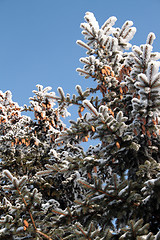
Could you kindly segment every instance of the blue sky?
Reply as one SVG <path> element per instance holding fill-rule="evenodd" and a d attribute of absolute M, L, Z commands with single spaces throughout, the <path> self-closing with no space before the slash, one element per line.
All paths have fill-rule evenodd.
<path fill-rule="evenodd" d="M 157 37 L 154 44 L 154 51 L 160 51 L 160 0 L 136 0 L 132 1 L 122 0 L 83 0 L 79 1 L 75 0 L 62 1 L 46 0 L 0 0 L 0 88 L 2 91 L 11 90 L 13 96 L 13 100 L 17 102 L 22 106 L 24 103 L 29 104 L 29 97 L 33 96 L 32 91 L 38 83 L 47 86 L 51 86 L 55 92 L 58 86 L 63 87 L 65 93 L 75 93 L 75 85 L 80 84 L 83 90 L 91 84 L 91 79 L 86 80 L 78 75 L 75 68 L 83 66 L 79 62 L 79 58 L 85 55 L 85 50 L 80 47 L 75 43 L 79 39 L 84 40 L 81 34 L 80 23 L 85 21 L 83 18 L 86 11 L 90 11 L 94 13 L 101 26 L 109 16 L 115 16 L 118 18 L 116 26 L 121 27 L 125 20 L 132 20 L 137 31 L 132 43 L 139 45 L 144 43 L 149 32 L 154 32 Z"/>

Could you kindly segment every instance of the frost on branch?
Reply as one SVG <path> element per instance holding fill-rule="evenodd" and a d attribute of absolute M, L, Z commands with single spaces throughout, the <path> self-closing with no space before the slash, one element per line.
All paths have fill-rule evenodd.
<path fill-rule="evenodd" d="M 160 239 L 159 224 L 160 197 L 159 193 L 160 187 L 160 81 L 159 66 L 160 53 L 153 51 L 154 33 L 149 33 L 145 44 L 139 46 L 131 45 L 131 41 L 136 31 L 132 21 L 126 21 L 121 28 L 115 27 L 116 17 L 109 17 L 101 27 L 92 13 L 86 12 L 85 21 L 81 26 L 85 41 L 80 40 L 76 42 L 86 50 L 87 56 L 80 58 L 80 62 L 85 66 L 76 70 L 87 79 L 89 87 L 84 89 L 83 85 L 76 85 L 74 94 L 65 93 L 62 87 L 58 87 L 57 93 L 51 91 L 51 87 L 44 87 L 37 84 L 37 90 L 33 91 L 34 96 L 30 98 L 30 105 L 21 107 L 12 100 L 12 95 L 10 91 L 0 92 L 0 192 L 0 239 L 13 239 L 17 240 L 28 239 L 47 239 L 51 240 L 68 239 L 85 239 L 108 240 L 117 239 L 156 240 Z M 70 119 L 66 127 L 62 118 L 70 116 L 69 107 L 73 105 L 77 109 L 78 115 L 74 115 L 74 119 Z M 28 117 L 24 112 L 32 112 L 33 117 Z M 92 79 L 95 84 L 89 84 Z"/>
<path fill-rule="evenodd" d="M 121 29 L 113 27 L 116 21 L 116 17 L 111 17 L 103 24 L 100 29 L 98 25 L 93 13 L 87 12 L 85 16 L 86 23 L 81 23 L 81 28 L 83 29 L 82 33 L 87 41 L 87 43 L 83 43 L 81 40 L 77 41 L 77 44 L 87 49 L 87 53 L 90 57 L 82 58 L 79 60 L 86 64 L 83 69 L 77 68 L 77 71 L 82 75 L 86 76 L 87 79 L 91 75 L 94 79 L 95 73 L 99 75 L 101 70 L 105 65 L 109 65 L 114 67 L 114 69 L 117 69 L 120 60 L 122 59 L 123 49 L 127 49 L 131 47 L 131 43 L 128 43 L 133 37 L 136 31 L 136 27 L 131 27 L 134 23 L 131 21 L 126 21 Z"/>

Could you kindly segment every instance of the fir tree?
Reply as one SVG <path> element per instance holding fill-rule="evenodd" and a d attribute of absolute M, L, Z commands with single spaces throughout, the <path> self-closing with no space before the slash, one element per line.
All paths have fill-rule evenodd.
<path fill-rule="evenodd" d="M 160 53 L 154 52 L 152 45 L 155 38 L 154 33 L 149 33 L 145 44 L 139 46 L 132 46 L 129 42 L 134 36 L 136 29 L 131 21 L 126 21 L 121 28 L 114 27 L 117 17 L 111 17 L 100 27 L 93 14 L 88 11 L 85 16 L 85 23 L 81 23 L 82 33 L 85 38 L 85 42 L 78 40 L 77 44 L 86 49 L 87 56 L 79 59 L 85 66 L 76 70 L 89 81 L 94 81 L 90 88 L 83 91 L 80 85 L 76 86 L 77 95 L 64 94 L 62 87 L 58 87 L 58 94 L 51 92 L 51 88 L 38 85 L 28 106 L 21 107 L 12 100 L 12 95 L 10 91 L 0 92 L 0 166 L 1 170 L 0 177 L 0 239 L 26 240 L 31 239 L 65 240 L 69 239 L 107 240 L 113 239 L 128 240 L 160 240 L 160 234 L 160 86 L 160 80 L 159 65 Z M 76 105 L 79 116 L 76 121 L 70 119 L 70 127 L 65 126 L 62 118 L 69 115 L 68 108 L 72 105 Z M 90 145 L 85 151 L 80 144 L 89 140 L 98 139 L 99 143 L 95 146 Z M 26 111 L 34 112 L 34 119 L 22 114 Z"/>

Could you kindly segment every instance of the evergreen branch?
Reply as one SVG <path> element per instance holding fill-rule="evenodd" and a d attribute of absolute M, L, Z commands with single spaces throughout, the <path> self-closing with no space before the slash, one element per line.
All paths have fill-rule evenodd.
<path fill-rule="evenodd" d="M 57 234 L 58 237 L 62 240 L 64 239 L 62 238 Z"/>
<path fill-rule="evenodd" d="M 34 220 L 31 212 L 30 209 L 28 209 L 28 205 L 21 193 L 21 192 L 17 186 L 17 189 L 16 189 L 20 196 L 21 196 L 22 200 L 24 203 L 26 207 L 26 210 L 27 208 L 32 222 L 32 223 L 36 233 L 38 233 L 46 238 L 46 239 L 51 240 L 53 240 L 51 238 L 39 230 L 37 228 L 35 224 L 35 221 Z"/>
<path fill-rule="evenodd" d="M 71 101 L 67 101 L 66 99 L 63 99 L 63 102 L 70 103 L 68 104 L 73 104 L 81 106 L 83 105 L 80 103 L 75 102 Z M 57 100 L 61 100 L 62 101 L 61 99 L 62 98 L 49 95 L 46 95 L 46 97 Z"/>
<path fill-rule="evenodd" d="M 92 240 L 88 238 L 86 234 L 83 230 L 83 229 L 78 226 L 78 224 L 74 225 L 80 230 L 85 237 L 87 239 Z"/>
<path fill-rule="evenodd" d="M 49 240 L 53 240 L 53 239 L 49 237 L 49 236 L 38 230 L 35 231 L 44 237 Z"/>
<path fill-rule="evenodd" d="M 51 211 L 60 215 L 67 216 L 65 215 L 68 215 L 63 213 L 52 209 Z"/>
<path fill-rule="evenodd" d="M 85 48 L 88 50 L 91 50 L 91 48 L 86 44 L 82 41 L 81 40 L 77 40 L 77 42 L 76 43 Z"/>
<path fill-rule="evenodd" d="M 84 182 L 80 180 L 78 180 L 78 182 L 86 187 L 95 191 L 96 192 L 98 192 L 106 195 L 110 197 L 115 197 L 111 195 L 104 191 L 100 189 L 97 189 L 91 186 L 85 182 Z"/>

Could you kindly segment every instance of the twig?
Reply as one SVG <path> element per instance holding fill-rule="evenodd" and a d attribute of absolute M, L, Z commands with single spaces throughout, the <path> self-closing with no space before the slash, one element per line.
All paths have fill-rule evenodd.
<path fill-rule="evenodd" d="M 53 239 L 49 237 L 49 236 L 42 232 L 38 230 L 37 229 L 36 224 L 35 226 L 35 221 L 34 220 L 31 212 L 29 208 L 28 210 L 29 214 L 34 228 L 36 232 L 37 233 L 38 233 L 46 238 L 46 239 L 51 240 Z M 22 195 L 18 187 L 17 190 L 23 201 L 27 209 L 28 206 L 26 201 Z"/>

